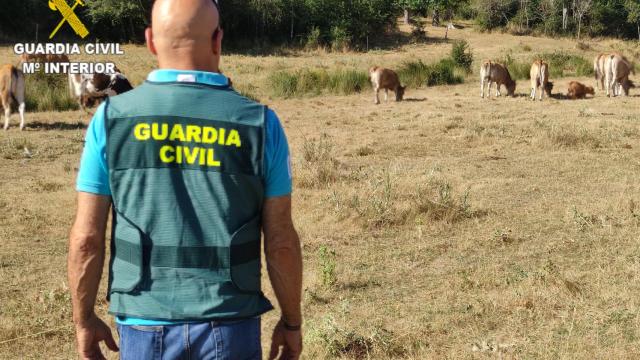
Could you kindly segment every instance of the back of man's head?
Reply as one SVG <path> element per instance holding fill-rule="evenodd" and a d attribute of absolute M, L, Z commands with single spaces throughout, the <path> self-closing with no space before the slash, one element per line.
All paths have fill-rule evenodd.
<path fill-rule="evenodd" d="M 147 42 L 150 49 L 158 58 L 160 68 L 172 68 L 188 70 L 194 70 L 217 71 L 220 53 L 220 46 L 222 34 L 219 26 L 220 18 L 217 4 L 211 0 L 156 0 L 153 5 L 151 20 L 151 28 L 147 30 Z"/>

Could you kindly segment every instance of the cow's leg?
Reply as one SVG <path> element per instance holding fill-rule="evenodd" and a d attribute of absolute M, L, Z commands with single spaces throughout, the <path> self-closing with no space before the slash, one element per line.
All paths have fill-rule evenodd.
<path fill-rule="evenodd" d="M 530 98 L 535 101 L 536 94 L 537 88 L 537 86 L 533 86 L 531 90 Z"/>
<path fill-rule="evenodd" d="M 3 97 L 2 100 L 2 105 L 4 109 L 4 115 L 5 119 L 4 128 L 5 132 L 9 127 L 9 123 L 11 112 L 11 104 L 10 100 Z"/>
<path fill-rule="evenodd" d="M 501 83 L 496 82 L 496 96 L 499 97 L 501 96 L 500 87 L 501 89 Z"/>
<path fill-rule="evenodd" d="M 374 104 L 380 104 L 379 95 L 379 88 L 377 87 L 375 87 L 374 92 L 375 96 L 374 97 Z"/>
<path fill-rule="evenodd" d="M 484 98 L 485 92 L 485 87 L 486 79 L 482 78 L 481 79 L 480 85 L 481 93 L 481 98 Z"/>
<path fill-rule="evenodd" d="M 541 86 L 540 91 L 539 100 L 541 101 L 543 100 L 544 92 L 545 94 L 545 89 L 544 82 Z"/>
<path fill-rule="evenodd" d="M 384 90 L 385 92 L 385 103 L 388 102 L 388 89 L 385 88 Z"/>
<path fill-rule="evenodd" d="M 25 80 L 23 74 L 17 78 L 17 82 L 15 88 L 15 98 L 18 104 L 18 107 L 20 119 L 20 130 L 23 130 L 25 125 Z"/>

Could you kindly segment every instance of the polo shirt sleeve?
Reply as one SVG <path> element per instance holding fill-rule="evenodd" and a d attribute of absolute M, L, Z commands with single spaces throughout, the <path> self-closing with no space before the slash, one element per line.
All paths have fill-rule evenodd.
<path fill-rule="evenodd" d="M 87 130 L 86 134 L 85 143 L 76 184 L 76 190 L 79 192 L 84 192 L 98 195 L 111 196 L 106 155 L 106 140 L 105 115 L 106 107 L 104 102 L 98 108 Z"/>
<path fill-rule="evenodd" d="M 292 191 L 292 177 L 291 162 L 288 143 L 284 130 L 275 112 L 269 109 L 267 113 L 265 127 L 265 144 L 264 167 L 265 171 L 264 176 L 265 196 L 268 198 L 290 195 Z"/>

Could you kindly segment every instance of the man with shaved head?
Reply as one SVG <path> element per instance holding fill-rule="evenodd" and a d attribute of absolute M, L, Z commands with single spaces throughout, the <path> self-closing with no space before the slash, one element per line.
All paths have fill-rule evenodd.
<path fill-rule="evenodd" d="M 302 350 L 301 313 L 302 260 L 300 243 L 291 218 L 291 176 L 289 150 L 283 128 L 274 112 L 234 91 L 229 80 L 219 72 L 222 36 L 218 5 L 211 0 L 156 0 L 153 6 L 151 27 L 146 30 L 147 47 L 157 57 L 159 69 L 150 73 L 144 84 L 125 94 L 109 98 L 98 109 L 88 129 L 77 182 L 78 208 L 69 243 L 68 270 L 78 351 L 82 359 L 105 359 L 99 343 L 104 342 L 111 351 L 120 351 L 120 359 L 261 359 L 260 316 L 273 308 L 261 291 L 261 260 L 262 234 L 269 278 L 281 310 L 281 317 L 273 331 L 269 359 L 298 359 Z M 115 316 L 120 340 L 118 347 L 108 325 L 97 316 L 94 310 L 105 257 L 105 235 L 110 209 L 112 214 L 108 290 L 109 312 Z"/>

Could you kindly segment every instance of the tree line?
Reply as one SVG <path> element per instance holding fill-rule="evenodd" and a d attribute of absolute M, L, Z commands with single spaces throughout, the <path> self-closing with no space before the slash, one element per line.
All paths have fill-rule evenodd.
<path fill-rule="evenodd" d="M 433 25 L 459 18 L 475 21 L 481 30 L 505 29 L 516 34 L 532 33 L 581 37 L 586 36 L 607 36 L 621 38 L 640 38 L 640 0 L 232 0 L 219 0 L 227 47 L 251 47 L 257 44 L 287 44 L 313 47 L 324 46 L 340 49 L 363 49 L 394 30 L 399 16 L 404 16 L 406 22 L 412 24 L 417 34 L 424 31 L 423 22 L 418 19 L 428 15 Z M 143 30 L 147 26 L 151 4 L 151 0 L 86 0 L 86 7 L 78 7 L 76 13 L 90 30 L 88 41 L 144 42 Z M 61 19 L 59 12 L 51 10 L 44 0 L 3 0 L 4 8 L 0 15 L 0 41 L 7 43 L 19 41 L 49 41 L 49 34 Z M 74 41 L 78 39 L 69 26 L 64 27 L 52 41 Z"/>

